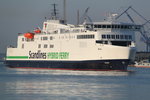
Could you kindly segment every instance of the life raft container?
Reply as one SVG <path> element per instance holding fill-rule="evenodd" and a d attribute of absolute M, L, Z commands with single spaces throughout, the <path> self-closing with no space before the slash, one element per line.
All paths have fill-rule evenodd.
<path fill-rule="evenodd" d="M 41 33 L 41 30 L 38 28 L 34 30 L 34 33 Z"/>
<path fill-rule="evenodd" d="M 26 33 L 25 32 L 24 37 L 27 37 L 25 38 L 30 39 L 34 38 L 34 33 L 28 33 L 30 32 Z"/>

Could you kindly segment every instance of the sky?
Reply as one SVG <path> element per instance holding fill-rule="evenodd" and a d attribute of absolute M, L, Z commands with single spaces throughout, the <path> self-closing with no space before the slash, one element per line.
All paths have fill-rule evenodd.
<path fill-rule="evenodd" d="M 52 4 L 56 3 L 58 7 L 58 10 L 60 18 L 64 17 L 63 16 L 63 0 L 0 0 L 0 53 L 5 53 L 6 51 L 7 46 L 12 45 L 16 46 L 17 44 L 17 37 L 18 33 L 24 33 L 32 30 L 37 27 L 41 27 L 42 29 L 42 24 L 44 20 L 45 22 L 45 17 L 50 17 L 52 7 L 51 3 Z M 86 8 L 90 7 L 88 14 L 92 19 L 94 21 L 100 21 L 104 19 L 105 17 L 109 12 L 114 13 L 119 13 L 128 7 L 131 6 L 139 12 L 148 19 L 150 19 L 150 0 L 67 0 L 67 22 L 72 24 L 76 24 L 77 22 L 77 14 L 76 14 L 78 9 L 80 12 L 80 16 L 82 16 Z M 145 50 L 144 44 L 142 43 L 137 43 L 140 45 L 137 45 L 138 51 L 142 51 Z M 138 40 L 140 39 L 139 37 Z"/>

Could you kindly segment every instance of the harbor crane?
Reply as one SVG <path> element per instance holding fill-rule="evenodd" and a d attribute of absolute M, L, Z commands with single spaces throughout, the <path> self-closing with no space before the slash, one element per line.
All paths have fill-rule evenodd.
<path fill-rule="evenodd" d="M 88 20 L 90 22 L 92 22 L 92 19 L 88 16 L 88 12 L 90 8 L 89 6 L 85 11 L 82 17 L 81 18 L 81 24 L 82 24 Z"/>
<path fill-rule="evenodd" d="M 150 52 L 150 29 L 149 24 L 150 26 L 150 20 L 148 20 L 138 12 L 131 6 L 128 7 L 128 8 L 119 15 L 116 17 L 116 20 L 120 18 L 122 15 L 126 14 L 130 21 L 134 24 L 136 24 L 134 20 L 129 13 L 129 10 L 131 10 L 142 19 L 146 22 L 142 24 L 141 27 L 140 31 L 139 31 L 143 39 L 142 41 L 146 44 L 146 52 Z"/>

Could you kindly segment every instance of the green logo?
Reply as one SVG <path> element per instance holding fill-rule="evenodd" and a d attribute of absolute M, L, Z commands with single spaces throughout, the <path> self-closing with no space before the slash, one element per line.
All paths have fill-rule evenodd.
<path fill-rule="evenodd" d="M 47 58 L 50 59 L 69 59 L 69 53 L 67 52 L 50 52 L 47 54 Z"/>

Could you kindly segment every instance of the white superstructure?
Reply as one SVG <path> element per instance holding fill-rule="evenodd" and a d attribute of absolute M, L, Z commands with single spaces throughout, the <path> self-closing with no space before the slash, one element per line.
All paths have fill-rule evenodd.
<path fill-rule="evenodd" d="M 30 39 L 24 37 L 24 34 L 19 34 L 18 37 L 18 47 L 16 48 L 8 48 L 7 55 L 8 56 L 29 56 L 29 51 L 35 52 L 39 51 L 48 53 L 51 52 L 68 52 L 69 54 L 69 58 L 67 59 L 59 59 L 62 60 L 97 60 L 104 59 L 102 60 L 115 59 L 133 59 L 134 57 L 134 53 L 131 54 L 131 52 L 135 51 L 135 42 L 134 31 L 139 30 L 140 26 L 130 24 L 120 23 L 107 22 L 103 22 L 85 23 L 87 24 L 77 26 L 73 25 L 66 25 L 62 23 L 58 20 L 46 20 L 43 25 L 43 29 L 41 33 L 34 33 L 34 38 Z M 45 59 L 48 60 L 57 60 L 55 59 Z M 43 60 L 42 57 L 41 60 Z"/>

